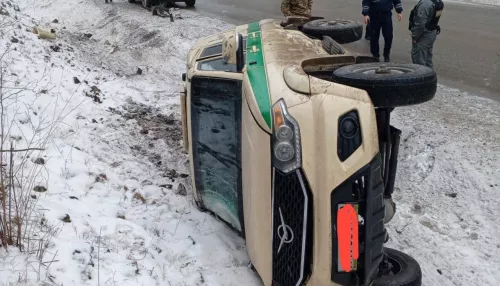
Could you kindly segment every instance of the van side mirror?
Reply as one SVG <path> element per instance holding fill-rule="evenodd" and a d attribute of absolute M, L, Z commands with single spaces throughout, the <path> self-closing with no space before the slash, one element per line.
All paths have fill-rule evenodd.
<path fill-rule="evenodd" d="M 236 65 L 237 69 L 237 72 L 242 72 L 244 65 L 244 53 L 243 38 L 240 33 L 235 33 L 224 38 L 222 45 L 223 47 L 223 54 L 222 54 L 224 61 L 228 64 Z"/>

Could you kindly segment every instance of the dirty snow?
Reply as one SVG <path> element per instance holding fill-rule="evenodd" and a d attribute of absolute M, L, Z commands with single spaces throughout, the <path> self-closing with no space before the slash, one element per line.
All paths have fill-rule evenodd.
<path fill-rule="evenodd" d="M 2 284 L 40 285 L 40 281 L 56 285 L 225 285 L 261 285 L 259 278 L 248 267 L 249 262 L 243 240 L 208 214 L 199 212 L 192 204 L 187 155 L 182 153 L 178 93 L 180 74 L 185 70 L 185 55 L 196 39 L 232 26 L 186 9 L 179 12 L 183 18 L 171 23 L 123 0 L 105 5 L 104 1 L 22 0 L 15 2 L 2 0 L 0 7 L 10 14 L 0 19 L 0 53 L 11 45 L 3 60 L 10 81 L 19 86 L 29 86 L 8 107 L 7 116 L 13 123 L 10 133 L 18 149 L 26 147 L 31 138 L 47 149 L 42 153 L 30 152 L 31 159 L 40 156 L 46 161 L 36 183 L 46 188 L 47 192 L 32 192 L 37 201 L 37 210 L 33 220 L 41 225 L 40 233 L 49 239 L 42 261 L 46 267 L 40 267 L 35 255 L 22 254 L 10 247 L 8 253 L 0 249 L 0 280 Z M 500 198 L 500 106 L 497 102 L 440 86 L 436 98 L 425 105 L 396 109 L 393 124 L 403 131 L 395 194 L 398 212 L 389 226 L 391 238 L 389 245 L 413 255 L 420 263 L 424 273 L 424 285 L 500 285 L 500 243 Z M 30 30 L 34 25 L 56 29 L 58 39 L 53 42 L 38 39 Z M 27 154 L 19 153 L 17 161 Z M 12 36 L 20 41 L 13 44 Z"/>
<path fill-rule="evenodd" d="M 462 4 L 477 5 L 484 6 L 482 5 L 495 6 L 500 6 L 500 0 L 451 0 L 449 1 L 444 2 L 447 3 L 457 3 Z"/>
<path fill-rule="evenodd" d="M 403 131 L 400 150 L 395 197 L 398 209 L 398 213 L 390 224 L 391 245 L 403 250 L 417 258 L 423 268 L 425 285 L 500 285 L 500 275 L 498 271 L 500 262 L 500 187 L 500 106 L 498 102 L 478 97 L 452 89 L 440 86 L 436 98 L 432 101 L 416 107 L 401 108 L 395 112 L 393 124 Z"/>

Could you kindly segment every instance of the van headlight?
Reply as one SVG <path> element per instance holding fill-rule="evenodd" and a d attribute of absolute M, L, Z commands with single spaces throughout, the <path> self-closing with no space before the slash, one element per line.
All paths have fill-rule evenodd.
<path fill-rule="evenodd" d="M 301 167 L 301 153 L 300 130 L 296 120 L 288 113 L 286 105 L 283 99 L 281 99 L 276 103 L 274 104 L 272 109 L 273 113 L 272 132 L 273 132 L 272 139 L 272 149 L 273 157 L 272 162 L 274 167 L 283 172 L 288 173 Z"/>

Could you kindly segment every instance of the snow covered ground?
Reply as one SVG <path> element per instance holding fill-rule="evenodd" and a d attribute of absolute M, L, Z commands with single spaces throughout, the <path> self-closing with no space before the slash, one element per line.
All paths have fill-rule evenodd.
<path fill-rule="evenodd" d="M 259 279 L 247 266 L 249 261 L 243 240 L 216 219 L 193 208 L 188 173 L 187 156 L 182 152 L 178 105 L 178 90 L 180 75 L 185 69 L 185 55 L 196 39 L 232 26 L 187 10 L 180 11 L 183 18 L 171 23 L 125 1 L 109 4 L 95 0 L 64 1 L 60 0 L 2 0 L 0 6 L 0 56 L 11 88 L 24 87 L 16 97 L 7 100 L 7 122 L 13 122 L 9 134 L 18 150 L 32 145 L 46 148 L 45 152 L 32 151 L 24 169 L 32 170 L 39 156 L 45 161 L 34 184 L 46 188 L 47 192 L 31 192 L 37 205 L 33 221 L 40 225 L 40 235 L 47 238 L 42 259 L 46 267 L 41 267 L 36 255 L 26 256 L 9 247 L 9 252 L 0 249 L 0 283 L 6 285 L 40 285 L 41 280 L 50 285 L 261 285 Z M 389 225 L 391 238 L 389 245 L 413 255 L 420 263 L 424 274 L 424 285 L 500 285 L 500 243 L 500 105 L 496 102 L 441 86 L 435 99 L 423 105 L 398 109 L 392 123 L 403 131 L 395 194 L 399 212 Z M 56 41 L 41 40 L 29 30 L 36 25 L 56 29 Z M 17 162 L 27 154 L 21 152 L 16 157 Z M 135 74 L 138 67 L 142 69 L 142 75 Z"/>
<path fill-rule="evenodd" d="M 444 2 L 446 3 L 447 2 L 454 3 L 478 5 L 487 5 L 496 6 L 500 6 L 500 0 L 453 0 L 449 1 Z"/>

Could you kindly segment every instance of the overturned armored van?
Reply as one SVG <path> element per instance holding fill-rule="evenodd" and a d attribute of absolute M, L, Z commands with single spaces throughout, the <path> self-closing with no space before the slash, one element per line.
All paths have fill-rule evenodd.
<path fill-rule="evenodd" d="M 319 37 L 321 22 L 334 26 L 334 21 L 316 20 L 295 28 L 281 26 L 280 21 L 270 19 L 245 25 L 201 39 L 191 49 L 187 57 L 187 70 L 181 81 L 181 108 L 185 149 L 189 154 L 193 186 L 193 198 L 198 208 L 218 216 L 245 239 L 251 262 L 265 285 L 421 285 L 421 271 L 417 261 L 405 254 L 383 246 L 388 237 L 385 225 L 392 217 L 396 207 L 391 197 L 395 177 L 400 131 L 390 125 L 390 113 L 395 107 L 420 103 L 432 99 L 436 91 L 437 80 L 434 71 L 423 66 L 379 63 L 376 59 L 350 54 L 334 39 L 346 34 L 333 32 Z M 305 34 L 307 29 L 318 33 Z M 351 26 L 359 30 L 360 24 Z"/>

